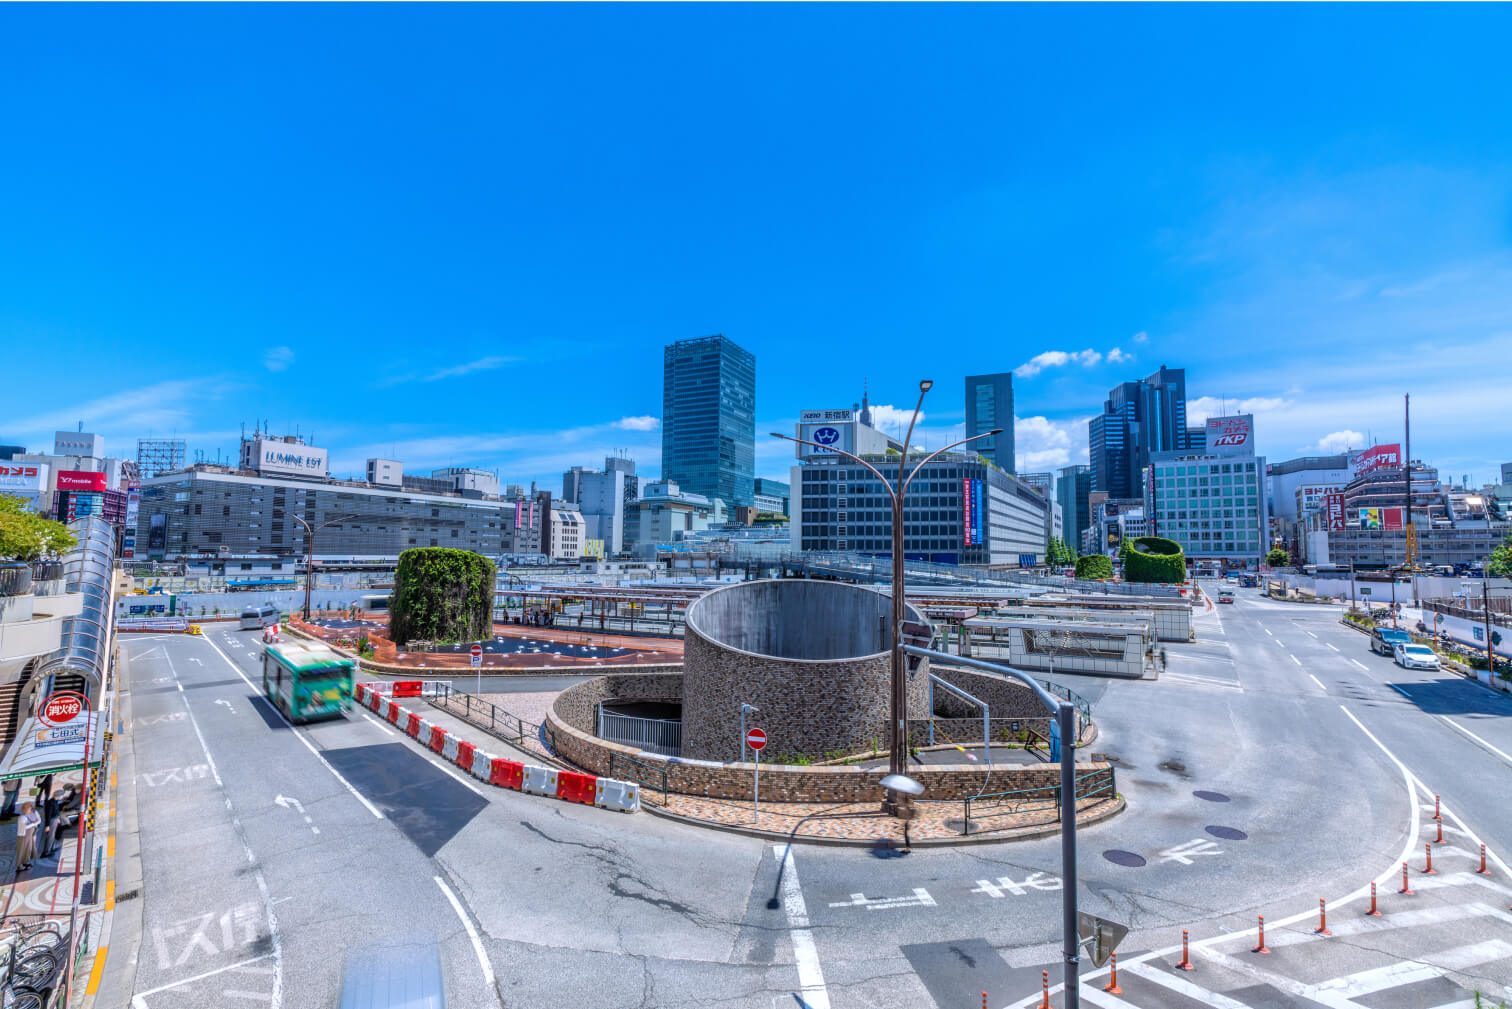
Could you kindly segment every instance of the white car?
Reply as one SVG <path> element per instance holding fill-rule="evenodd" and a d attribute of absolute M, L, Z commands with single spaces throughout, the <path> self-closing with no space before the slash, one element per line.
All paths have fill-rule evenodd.
<path fill-rule="evenodd" d="M 1394 648 L 1394 659 L 1397 664 L 1405 668 L 1437 670 L 1441 667 L 1437 653 L 1427 646 L 1418 644 L 1397 644 Z"/>

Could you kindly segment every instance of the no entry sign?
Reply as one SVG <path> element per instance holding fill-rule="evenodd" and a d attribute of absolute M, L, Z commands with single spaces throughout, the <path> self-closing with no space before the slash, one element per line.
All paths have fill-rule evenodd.
<path fill-rule="evenodd" d="M 43 721 L 51 725 L 62 725 L 74 719 L 82 711 L 82 703 L 80 697 L 74 694 L 56 694 L 49 697 L 44 703 L 41 717 Z"/>
<path fill-rule="evenodd" d="M 473 667 L 477 667 L 481 666 L 482 649 L 480 644 L 474 644 L 470 650 L 470 662 Z"/>
<path fill-rule="evenodd" d="M 758 752 L 766 746 L 767 738 L 765 731 L 758 728 L 753 728 L 748 731 L 746 738 L 747 745 Z"/>

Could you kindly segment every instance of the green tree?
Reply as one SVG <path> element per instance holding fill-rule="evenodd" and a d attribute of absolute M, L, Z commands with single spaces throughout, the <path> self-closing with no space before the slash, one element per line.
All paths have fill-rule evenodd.
<path fill-rule="evenodd" d="M 1290 555 L 1283 547 L 1277 546 L 1271 549 L 1267 554 L 1265 560 L 1267 565 L 1271 567 L 1285 567 L 1290 565 L 1291 561 Z"/>
<path fill-rule="evenodd" d="M 395 588 L 391 603 L 390 626 L 392 638 L 400 647 L 412 640 L 447 642 L 474 641 L 491 635 L 496 570 L 492 561 L 476 553 L 448 548 L 419 548 L 401 552 L 395 574 Z"/>
<path fill-rule="evenodd" d="M 1077 557 L 1076 552 L 1060 537 L 1052 537 L 1049 543 L 1047 551 L 1047 563 L 1058 566 L 1074 564 Z"/>
<path fill-rule="evenodd" d="M 1077 578 L 1095 580 L 1111 579 L 1114 573 L 1111 559 L 1104 554 L 1090 554 L 1080 557 L 1075 563 L 1075 574 Z"/>
<path fill-rule="evenodd" d="M 48 519 L 28 509 L 25 498 L 11 495 L 0 495 L 0 557 L 27 561 L 58 556 L 77 546 L 77 539 L 64 524 Z"/>
<path fill-rule="evenodd" d="M 1488 576 L 1503 577 L 1512 576 L 1512 534 L 1509 534 L 1502 544 L 1493 549 L 1488 560 L 1485 571 Z"/>
<path fill-rule="evenodd" d="M 1149 582 L 1172 584 L 1185 581 L 1186 571 L 1184 552 L 1179 543 L 1163 537 L 1153 536 L 1143 536 L 1129 541 L 1130 547 L 1124 563 L 1124 576 L 1126 581 Z"/>

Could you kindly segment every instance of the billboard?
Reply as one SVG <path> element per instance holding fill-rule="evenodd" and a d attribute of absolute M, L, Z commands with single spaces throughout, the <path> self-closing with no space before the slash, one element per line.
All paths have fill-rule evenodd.
<path fill-rule="evenodd" d="M 127 486 L 127 492 L 121 556 L 128 559 L 135 557 L 136 537 L 141 497 L 140 482 L 130 482 Z"/>
<path fill-rule="evenodd" d="M 854 420 L 854 411 L 850 409 L 841 409 L 837 410 L 809 410 L 801 411 L 799 420 L 800 424 L 840 424 L 849 423 Z"/>
<path fill-rule="evenodd" d="M 257 468 L 259 472 L 326 476 L 328 467 L 328 449 L 319 448 L 280 441 L 257 440 Z"/>
<path fill-rule="evenodd" d="M 1343 492 L 1329 492 L 1324 495 L 1322 506 L 1326 522 L 1325 526 L 1329 531 L 1342 530 L 1346 527 L 1346 519 Z"/>
<path fill-rule="evenodd" d="M 1401 530 L 1403 526 L 1403 517 L 1404 509 L 1399 507 L 1374 508 L 1362 508 L 1358 510 L 1359 524 L 1361 528 L 1392 530 Z"/>
<path fill-rule="evenodd" d="M 20 464 L 0 463 L 0 492 L 40 493 L 46 486 L 49 469 L 48 464 Z"/>
<path fill-rule="evenodd" d="M 107 474 L 93 472 L 60 470 L 57 474 L 57 489 L 64 491 L 78 491 L 103 493 L 107 488 Z"/>
<path fill-rule="evenodd" d="M 982 483 L 980 479 L 963 478 L 962 496 L 963 508 L 962 514 L 963 526 L 963 545 L 979 545 L 983 544 L 982 521 Z"/>
<path fill-rule="evenodd" d="M 1376 469 L 1391 466 L 1400 467 L 1402 463 L 1400 445 L 1394 442 L 1393 444 L 1379 445 L 1360 451 L 1351 461 L 1352 475 L 1357 478 Z"/>
<path fill-rule="evenodd" d="M 1238 414 L 1229 416 L 1209 417 L 1206 422 L 1206 447 L 1209 454 L 1221 456 L 1254 455 L 1253 430 L 1253 415 Z"/>
<path fill-rule="evenodd" d="M 798 445 L 800 458 L 822 455 L 834 454 L 835 449 L 855 453 L 855 424 L 848 419 L 842 422 L 799 423 L 799 438 L 804 441 L 816 443 L 819 447 L 812 445 Z"/>
<path fill-rule="evenodd" d="M 1325 505 L 1325 499 L 1331 492 L 1342 489 L 1340 484 L 1321 484 L 1319 485 L 1303 485 L 1298 487 L 1295 493 L 1296 502 L 1299 516 L 1303 515 Z"/>
<path fill-rule="evenodd" d="M 148 550 L 163 551 L 166 547 L 166 514 L 158 513 L 149 517 Z"/>

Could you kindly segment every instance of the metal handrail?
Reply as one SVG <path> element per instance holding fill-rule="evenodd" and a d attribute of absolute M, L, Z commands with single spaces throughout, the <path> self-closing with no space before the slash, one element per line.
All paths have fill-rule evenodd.
<path fill-rule="evenodd" d="M 964 797 L 961 835 L 970 834 L 972 804 L 1002 803 L 1016 797 L 1021 797 L 1006 814 L 985 814 L 990 815 L 1012 815 L 1023 810 L 1021 803 L 1034 801 L 1051 800 L 1056 813 L 1055 823 L 1062 821 L 1061 785 L 1056 784 Z M 1116 769 L 1111 767 L 1100 769 L 1076 777 L 1074 792 L 1076 799 L 1097 798 L 1112 798 L 1116 796 Z M 1090 785 L 1083 785 L 1088 782 L 1096 782 Z"/>
<path fill-rule="evenodd" d="M 610 750 L 608 777 L 636 782 L 644 788 L 660 789 L 662 796 L 662 806 L 668 803 L 669 786 L 668 769 L 664 766 L 656 766 Z"/>

